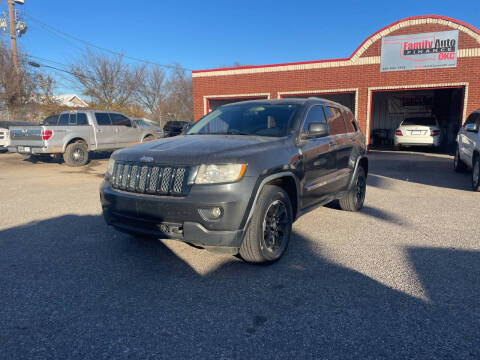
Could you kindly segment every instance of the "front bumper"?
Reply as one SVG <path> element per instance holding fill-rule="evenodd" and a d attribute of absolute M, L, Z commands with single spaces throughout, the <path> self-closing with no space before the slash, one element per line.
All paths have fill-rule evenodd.
<path fill-rule="evenodd" d="M 243 240 L 244 230 L 244 222 L 250 210 L 249 206 L 250 200 L 255 184 L 255 178 L 247 177 L 238 182 L 230 184 L 193 185 L 187 196 L 181 197 L 140 194 L 112 189 L 107 180 L 101 184 L 100 195 L 105 221 L 119 230 L 125 232 L 159 238 L 175 239 L 205 247 L 216 247 L 239 248 Z M 209 221 L 201 216 L 198 209 L 216 207 L 222 208 L 222 216 L 219 220 Z"/>

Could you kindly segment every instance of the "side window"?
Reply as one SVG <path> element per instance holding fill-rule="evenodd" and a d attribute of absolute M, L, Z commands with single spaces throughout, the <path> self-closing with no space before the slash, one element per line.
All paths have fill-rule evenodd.
<path fill-rule="evenodd" d="M 59 117 L 58 124 L 60 126 L 65 126 L 69 125 L 69 115 L 68 113 L 64 113 Z"/>
<path fill-rule="evenodd" d="M 75 113 L 70 113 L 69 121 L 69 125 L 77 125 L 77 114 Z"/>
<path fill-rule="evenodd" d="M 306 117 L 302 131 L 307 131 L 308 127 L 311 122 L 326 122 L 325 115 L 323 108 L 324 107 L 320 105 L 316 105 L 312 107 L 311 107 Z"/>
<path fill-rule="evenodd" d="M 348 133 L 352 133 L 356 131 L 355 125 L 354 122 L 353 115 L 350 111 L 346 110 L 343 110 L 342 112 L 345 122 L 346 128 Z"/>
<path fill-rule="evenodd" d="M 325 108 L 327 118 L 327 122 L 329 126 L 330 132 L 331 135 L 335 135 L 342 134 L 346 133 L 346 129 L 344 120 L 341 113 L 339 109 L 334 107 L 329 106 Z"/>
<path fill-rule="evenodd" d="M 87 116 L 85 113 L 77 113 L 77 125 L 88 125 L 88 121 Z"/>
<path fill-rule="evenodd" d="M 125 116 L 121 114 L 115 113 L 110 113 L 110 117 L 112 122 L 112 125 L 119 126 L 131 126 L 131 121 Z"/>
<path fill-rule="evenodd" d="M 108 113 L 95 113 L 95 115 L 97 122 L 99 126 L 111 125 L 111 121 L 109 116 Z"/>

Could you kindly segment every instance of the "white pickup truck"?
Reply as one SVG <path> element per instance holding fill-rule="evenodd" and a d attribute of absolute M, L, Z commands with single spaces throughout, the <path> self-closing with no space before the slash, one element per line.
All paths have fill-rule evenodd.
<path fill-rule="evenodd" d="M 56 122 L 49 121 L 48 124 L 35 126 L 19 126 L 10 128 L 10 143 L 8 147 L 8 151 L 34 156 L 49 154 L 63 154 L 64 161 L 70 166 L 84 166 L 88 161 L 90 151 L 109 151 L 156 139 L 155 130 L 139 126 L 123 114 L 117 112 L 88 110 L 79 110 L 77 111 L 68 111 L 61 113 Z"/>
<path fill-rule="evenodd" d="M 454 169 L 458 172 L 466 171 L 470 169 L 472 170 L 472 187 L 474 191 L 480 191 L 480 113 L 480 109 L 471 113 L 457 135 L 457 147 L 454 159 Z"/>

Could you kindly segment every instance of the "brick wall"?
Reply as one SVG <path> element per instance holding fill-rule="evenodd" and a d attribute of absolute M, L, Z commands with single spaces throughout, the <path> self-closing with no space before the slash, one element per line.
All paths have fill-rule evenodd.
<path fill-rule="evenodd" d="M 358 121 L 363 130 L 367 131 L 369 93 L 369 89 L 373 88 L 388 87 L 409 88 L 419 86 L 449 86 L 461 84 L 468 84 L 465 115 L 480 107 L 480 51 L 473 50 L 475 56 L 459 57 L 456 68 L 389 72 L 381 73 L 379 61 L 381 43 L 378 38 L 374 42 L 371 38 L 367 49 L 360 49 L 361 54 L 358 59 L 365 59 L 376 63 L 356 65 L 354 53 L 351 60 L 345 59 L 329 62 L 317 62 L 311 65 L 307 64 L 293 65 L 281 68 L 273 67 L 246 69 L 238 71 L 226 71 L 234 74 L 211 76 L 212 72 L 193 73 L 194 116 L 196 120 L 205 114 L 204 97 L 215 95 L 228 95 L 269 93 L 271 98 L 277 98 L 281 92 L 309 91 L 314 92 L 319 90 L 326 91 L 346 89 L 357 89 L 358 104 L 356 109 Z M 450 23 L 448 27 L 443 19 L 440 24 L 433 23 L 412 25 L 405 20 L 400 29 L 389 32 L 387 36 L 438 31 L 454 30 L 460 27 L 459 40 L 459 49 L 480 49 L 480 35 L 476 38 L 472 30 L 468 29 L 464 30 L 456 23 Z M 309 66 L 318 68 L 301 69 Z M 427 18 L 431 22 L 436 19 Z"/>

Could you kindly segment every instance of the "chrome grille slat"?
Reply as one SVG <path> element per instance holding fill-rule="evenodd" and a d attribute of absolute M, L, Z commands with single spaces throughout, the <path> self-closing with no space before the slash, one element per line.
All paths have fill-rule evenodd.
<path fill-rule="evenodd" d="M 160 171 L 160 167 L 158 166 L 153 166 L 151 170 L 150 177 L 150 179 L 148 188 L 148 192 L 154 193 L 157 189 L 157 187 Z"/>
<path fill-rule="evenodd" d="M 113 188 L 119 189 L 125 191 L 137 193 L 145 193 L 162 195 L 181 196 L 185 196 L 188 191 L 187 181 L 188 181 L 189 168 L 184 166 L 166 166 L 154 164 L 148 164 L 137 162 L 117 161 L 114 166 L 113 175 L 111 182 Z"/>
<path fill-rule="evenodd" d="M 172 189 L 173 192 L 177 193 L 181 193 L 182 191 L 183 184 L 185 172 L 185 168 L 177 168 L 176 171 Z"/>

